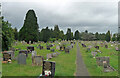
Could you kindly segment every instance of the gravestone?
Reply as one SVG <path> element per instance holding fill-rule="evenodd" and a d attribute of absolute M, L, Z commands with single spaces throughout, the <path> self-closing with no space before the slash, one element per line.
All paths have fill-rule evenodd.
<path fill-rule="evenodd" d="M 34 56 L 33 61 L 32 61 L 34 65 L 40 66 L 44 65 L 43 64 L 44 57 L 42 56 Z"/>
<path fill-rule="evenodd" d="M 95 46 L 96 49 L 99 49 L 99 46 Z"/>
<path fill-rule="evenodd" d="M 24 53 L 20 53 L 18 56 L 18 60 L 17 58 L 18 61 L 18 64 L 26 64 L 26 55 Z"/>
<path fill-rule="evenodd" d="M 60 46 L 60 51 L 64 51 L 65 49 L 65 47 L 64 46 Z"/>
<path fill-rule="evenodd" d="M 47 59 L 51 59 L 52 58 L 52 54 L 47 54 Z"/>
<path fill-rule="evenodd" d="M 21 50 L 20 49 L 19 54 L 22 53 L 26 54 L 26 57 L 28 57 L 28 51 L 26 50 Z"/>
<path fill-rule="evenodd" d="M 105 48 L 108 48 L 108 45 L 105 45 Z"/>
<path fill-rule="evenodd" d="M 66 48 L 65 51 L 65 53 L 69 53 L 69 48 Z"/>
<path fill-rule="evenodd" d="M 49 71 L 50 73 L 48 77 L 53 78 L 54 78 L 55 72 L 55 62 L 45 61 L 43 61 L 43 65 L 42 74 L 44 76 L 47 74 L 44 72 Z"/>
<path fill-rule="evenodd" d="M 34 51 L 34 46 L 28 46 L 27 49 L 28 50 L 32 51 L 30 52 Z"/>
<path fill-rule="evenodd" d="M 96 57 L 96 59 L 97 65 L 102 66 L 106 65 L 105 64 L 105 61 L 107 66 L 109 65 L 109 57 Z"/>
<path fill-rule="evenodd" d="M 86 47 L 86 45 L 84 44 L 81 45 L 84 47 Z"/>
<path fill-rule="evenodd" d="M 9 61 L 7 60 L 11 59 L 11 54 L 7 53 L 3 53 L 3 61 Z"/>

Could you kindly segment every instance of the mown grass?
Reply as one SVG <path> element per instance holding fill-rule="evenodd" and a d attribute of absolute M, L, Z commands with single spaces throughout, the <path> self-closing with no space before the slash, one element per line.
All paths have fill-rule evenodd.
<path fill-rule="evenodd" d="M 111 66 L 115 69 L 117 70 L 117 71 L 109 72 L 105 73 L 104 71 L 103 73 L 103 67 L 102 66 L 98 66 L 96 62 L 96 59 L 92 57 L 94 56 L 91 55 L 91 52 L 86 52 L 86 48 L 83 48 L 81 45 L 82 44 L 78 44 L 80 45 L 80 51 L 82 53 L 82 57 L 83 57 L 85 63 L 89 73 L 90 73 L 91 76 L 118 76 L 118 58 L 118 53 L 115 49 L 115 45 L 113 46 L 112 47 L 110 43 L 108 43 L 108 49 L 107 49 L 104 47 L 100 47 L 100 49 L 99 50 L 103 53 L 98 53 L 97 56 L 109 56 L 110 58 L 110 66 Z M 92 49 L 91 47 L 91 51 L 95 52 L 93 51 L 97 50 L 93 47 Z M 91 44 L 91 42 L 87 42 L 89 43 L 86 42 L 86 43 L 87 46 Z"/>
<path fill-rule="evenodd" d="M 55 76 L 73 76 L 76 69 L 75 60 L 76 62 L 76 44 L 73 49 L 70 50 L 70 54 L 66 54 L 63 50 L 62 52 L 58 50 L 56 50 L 56 45 L 59 45 L 56 43 L 53 44 L 57 44 L 51 48 L 54 48 L 55 50 L 55 52 L 59 52 L 61 54 L 56 57 L 49 60 L 47 61 L 55 61 L 56 63 Z M 26 59 L 27 63 L 26 65 L 20 65 L 16 62 L 18 61 L 12 61 L 12 63 L 8 64 L 2 64 L 2 69 L 3 67 L 2 74 L 4 76 L 39 76 L 41 74 L 42 70 L 42 66 L 32 66 L 32 61 L 31 54 L 29 54 L 27 60 Z M 46 50 L 46 43 L 40 43 L 38 44 L 30 44 L 35 47 L 35 51 L 37 52 L 37 55 L 44 56 L 45 60 L 46 59 L 46 55 L 49 53 L 54 53 L 49 50 Z M 16 46 L 13 45 L 14 48 L 22 48 L 20 49 L 25 50 L 28 48 L 26 47 L 30 45 L 28 44 L 23 44 L 19 42 Z M 39 44 L 45 47 L 44 48 L 44 49 L 41 50 L 38 48 L 37 47 Z M 18 51 L 15 52 L 15 57 L 17 57 L 18 53 Z M 67 44 L 66 46 L 70 45 L 71 44 Z"/>

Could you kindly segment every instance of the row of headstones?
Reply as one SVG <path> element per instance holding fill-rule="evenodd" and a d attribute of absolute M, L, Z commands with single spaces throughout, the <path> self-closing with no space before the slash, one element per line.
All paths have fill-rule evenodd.
<path fill-rule="evenodd" d="M 110 58 L 108 57 L 96 57 L 96 62 L 98 66 L 102 66 L 104 68 L 103 71 L 104 72 L 108 72 L 117 71 L 111 66 L 110 65 Z"/>
<path fill-rule="evenodd" d="M 105 69 L 102 71 L 107 72 L 115 71 L 115 69 L 109 65 L 109 59 L 110 61 L 109 57 L 96 57 L 96 61 L 98 66 L 103 66 L 104 68 Z M 96 56 L 98 52 L 101 53 L 103 53 L 99 50 L 94 51 L 96 52 L 91 52 L 91 54 L 95 59 L 95 55 Z M 89 49 L 93 46 L 88 46 L 90 47 L 86 49 L 89 50 L 91 50 Z M 86 45 L 84 44 L 81 45 L 84 47 L 86 47 Z M 99 49 L 99 46 L 94 47 L 98 49 Z M 108 46 L 104 46 L 107 48 L 108 48 Z"/>
<path fill-rule="evenodd" d="M 47 54 L 47 60 L 50 59 L 54 58 L 52 57 L 56 57 L 61 53 L 57 52 L 55 53 L 51 53 Z"/>
<path fill-rule="evenodd" d="M 14 55 L 15 50 L 11 51 L 6 51 L 2 52 L 3 56 L 3 62 L 7 63 L 7 62 L 11 63 L 11 60 L 15 60 L 18 58 L 15 59 L 15 55 L 14 57 L 15 53 Z M 21 50 L 20 49 L 19 54 L 23 53 L 27 56 L 25 57 L 28 57 L 28 54 L 32 52 L 33 50 L 34 52 L 34 47 L 33 46 L 29 46 L 28 45 L 27 50 Z"/>

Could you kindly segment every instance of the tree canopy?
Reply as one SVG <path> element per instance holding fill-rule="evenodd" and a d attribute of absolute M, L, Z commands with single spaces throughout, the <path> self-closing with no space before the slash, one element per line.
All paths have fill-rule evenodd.
<path fill-rule="evenodd" d="M 39 38 L 38 35 L 39 37 L 39 29 L 38 31 L 39 27 L 37 22 L 37 18 L 35 13 L 34 10 L 29 10 L 26 15 L 26 18 L 25 18 L 23 26 L 20 30 L 19 34 L 19 38 L 20 40 L 24 40 L 28 43 L 30 40 L 33 44 L 33 42 L 37 42 Z"/>

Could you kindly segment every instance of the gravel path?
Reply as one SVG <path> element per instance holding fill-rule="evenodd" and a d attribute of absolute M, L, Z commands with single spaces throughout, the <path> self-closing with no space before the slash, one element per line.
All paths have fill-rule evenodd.
<path fill-rule="evenodd" d="M 80 48 L 77 42 L 77 57 L 76 62 L 77 68 L 76 66 L 77 70 L 75 75 L 77 76 L 89 76 L 89 74 L 85 64 L 84 64 L 81 53 L 80 52 Z M 87 78 L 88 78 L 89 77 L 87 77 Z"/>

